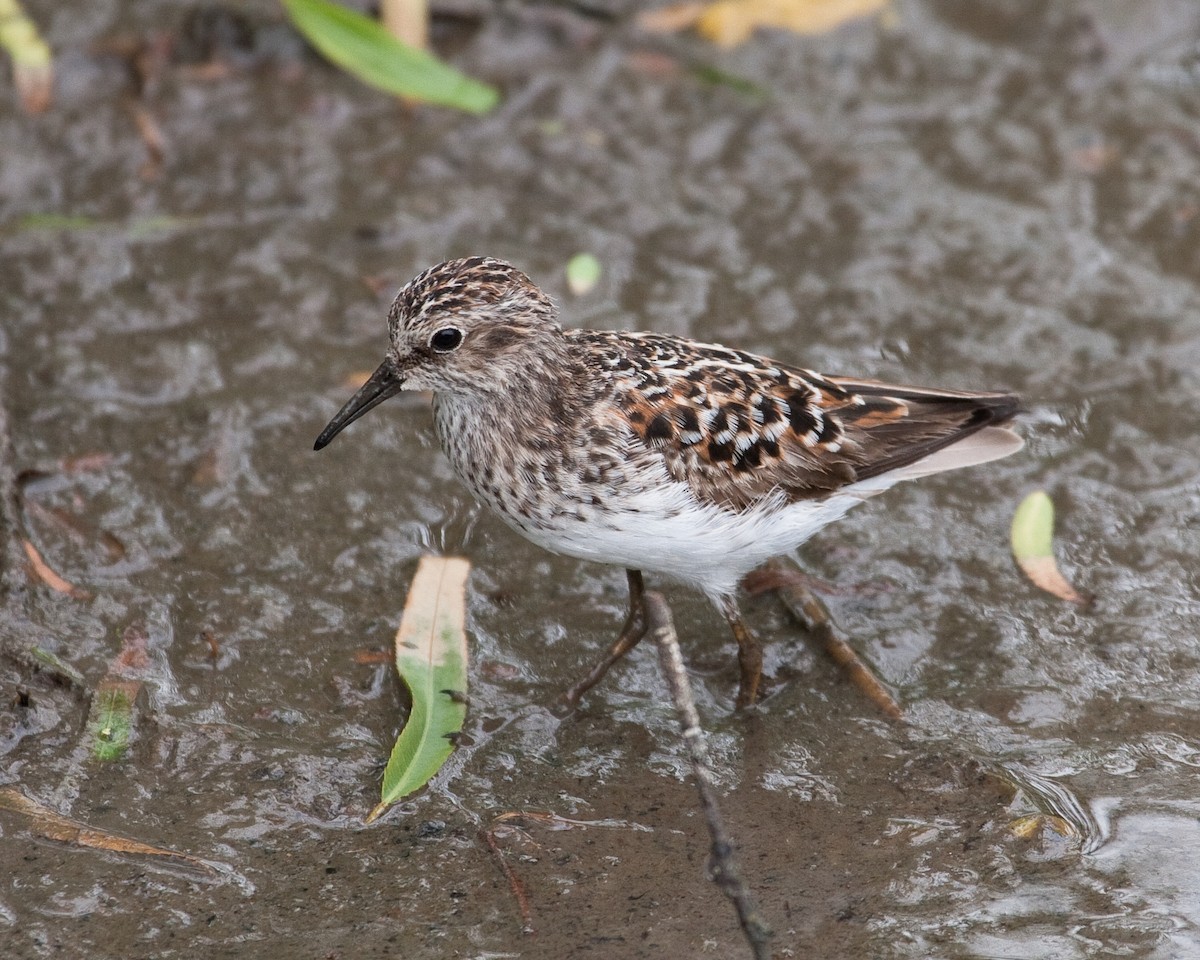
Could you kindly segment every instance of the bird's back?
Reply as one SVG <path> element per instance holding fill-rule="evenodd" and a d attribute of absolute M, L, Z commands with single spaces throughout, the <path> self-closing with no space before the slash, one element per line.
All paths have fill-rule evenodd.
<path fill-rule="evenodd" d="M 818 500 L 860 484 L 881 489 L 901 480 L 996 459 L 1018 450 L 1022 441 L 1005 426 L 1018 412 L 1018 399 L 1010 394 L 945 391 L 886 384 L 875 381 L 826 376 L 725 347 L 654 334 L 570 330 L 565 335 L 590 357 L 608 384 L 608 417 L 661 458 L 670 477 L 687 485 L 699 501 L 739 512 L 766 498 L 781 498 L 786 502 Z"/>

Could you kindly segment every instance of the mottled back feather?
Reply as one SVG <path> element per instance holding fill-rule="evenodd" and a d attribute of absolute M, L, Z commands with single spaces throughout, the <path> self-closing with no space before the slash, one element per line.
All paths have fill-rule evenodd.
<path fill-rule="evenodd" d="M 1003 424 L 1017 412 L 1017 402 L 1011 395 L 959 393 L 889 385 L 873 381 L 824 376 L 740 351 L 653 334 L 568 330 L 565 337 L 586 346 L 611 378 L 612 416 L 623 420 L 644 445 L 660 454 L 671 477 L 687 483 L 699 500 L 739 510 L 781 491 L 788 502 L 820 498 L 849 485 L 907 467 L 991 425 Z"/>

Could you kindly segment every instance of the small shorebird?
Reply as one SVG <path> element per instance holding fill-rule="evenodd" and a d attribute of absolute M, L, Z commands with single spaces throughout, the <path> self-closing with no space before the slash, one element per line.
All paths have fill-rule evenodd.
<path fill-rule="evenodd" d="M 1023 441 L 1006 426 L 1019 409 L 1013 394 L 944 391 L 822 375 L 730 348 L 659 334 L 562 329 L 553 303 L 528 277 L 504 261 L 478 257 L 444 262 L 421 273 L 401 290 L 388 313 L 390 344 L 385 360 L 321 433 L 314 447 L 319 450 L 355 420 L 400 390 L 432 390 L 436 434 L 455 472 L 475 496 L 524 537 L 555 553 L 627 568 L 631 612 L 611 651 L 564 698 L 572 706 L 645 632 L 642 570 L 662 574 L 702 590 L 729 623 L 739 648 L 739 708 L 756 701 L 762 666 L 761 649 L 740 616 L 735 593 L 742 576 L 772 557 L 789 552 L 849 508 L 903 480 L 991 461 L 1018 451 Z"/>

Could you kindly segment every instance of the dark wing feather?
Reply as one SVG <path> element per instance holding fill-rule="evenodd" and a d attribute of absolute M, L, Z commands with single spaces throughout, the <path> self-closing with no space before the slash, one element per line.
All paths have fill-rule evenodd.
<path fill-rule="evenodd" d="M 849 484 L 906 467 L 990 425 L 1003 424 L 1017 412 L 1017 399 L 1007 394 L 936 391 L 819 375 L 735 350 L 658 335 L 577 331 L 568 334 L 589 341 L 613 384 L 613 415 L 623 420 L 644 446 L 661 455 L 670 475 L 689 484 L 698 499 L 739 510 L 780 491 L 791 501 L 823 497 Z"/>
<path fill-rule="evenodd" d="M 877 381 L 830 376 L 829 381 L 852 395 L 863 399 L 863 406 L 844 408 L 841 415 L 847 434 L 857 442 L 861 453 L 856 469 L 857 479 L 863 480 L 906 467 L 989 426 L 1000 426 L 1012 420 L 1020 411 L 1019 399 L 1011 394 L 991 392 L 966 392 L 929 389 L 888 384 Z M 861 422 L 859 411 L 879 402 L 896 407 L 897 415 L 889 422 Z"/>

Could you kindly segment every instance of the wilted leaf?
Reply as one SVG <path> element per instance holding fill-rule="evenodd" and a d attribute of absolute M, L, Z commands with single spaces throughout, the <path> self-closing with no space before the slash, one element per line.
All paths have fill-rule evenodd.
<path fill-rule="evenodd" d="M 388 93 L 452 107 L 476 114 L 486 113 L 496 105 L 499 95 L 495 89 L 463 75 L 430 54 L 398 42 L 379 22 L 329 0 L 281 0 L 296 26 L 315 48 L 331 61 L 368 84 Z"/>
<path fill-rule="evenodd" d="M 366 819 L 370 823 L 395 802 L 426 784 L 454 751 L 454 737 L 461 731 L 466 715 L 467 659 L 465 624 L 465 592 L 470 563 L 460 558 L 422 557 L 413 580 L 395 642 L 397 669 L 411 693 L 412 706 L 409 718 L 394 747 L 384 774 L 381 801 Z"/>
<path fill-rule="evenodd" d="M 655 33 L 672 33 L 679 32 L 695 25 L 706 9 L 706 5 L 698 2 L 684 2 L 639 12 L 636 19 L 638 26 L 644 30 Z"/>
<path fill-rule="evenodd" d="M 874 14 L 886 6 L 887 0 L 715 0 L 705 4 L 685 3 L 648 12 L 639 17 L 639 23 L 644 29 L 660 32 L 672 32 L 694 25 L 701 34 L 721 47 L 730 48 L 745 42 L 756 29 L 763 27 L 780 29 L 803 35 L 819 34 L 832 30 L 849 20 Z"/>
<path fill-rule="evenodd" d="M 91 599 L 92 595 L 87 591 L 69 582 L 58 574 L 46 563 L 33 543 L 27 539 L 22 539 L 22 545 L 34 574 L 43 582 L 58 592 L 68 595 L 76 599 L 85 600 Z"/>
<path fill-rule="evenodd" d="M 58 813 L 27 797 L 15 786 L 0 787 L 0 808 L 29 818 L 34 832 L 49 839 L 126 854 L 166 857 L 198 866 L 211 873 L 216 872 L 212 865 L 197 858 L 123 837 L 90 827 L 83 823 Z"/>
<path fill-rule="evenodd" d="M 1106 831 L 1094 814 L 1090 803 L 1074 791 L 1071 786 L 1056 777 L 1039 774 L 1017 761 L 1006 761 L 988 765 L 991 773 L 1014 791 L 1008 802 L 1009 828 L 1016 836 L 1026 839 L 1037 837 L 1044 840 L 1057 836 L 1077 840 L 1082 853 L 1092 853 L 1104 843 L 1107 837 Z"/>
<path fill-rule="evenodd" d="M 1012 551 L 1019 566 L 1029 579 L 1041 589 L 1067 601 L 1083 606 L 1091 603 L 1091 598 L 1080 593 L 1060 574 L 1053 554 L 1052 541 L 1054 518 L 1053 502 L 1044 491 L 1037 491 L 1024 498 L 1014 515 L 1011 530 Z"/>
<path fill-rule="evenodd" d="M 1030 840 L 1038 838 L 1048 831 L 1063 838 L 1077 839 L 1079 835 L 1077 830 L 1061 817 L 1039 813 L 1020 817 L 1012 821 L 1009 825 L 1010 831 L 1018 838 L 1024 840 Z"/>
<path fill-rule="evenodd" d="M 53 90 L 53 67 L 51 50 L 40 35 L 35 24 L 26 14 L 18 0 L 0 0 L 0 46 L 7 50 L 13 61 L 13 77 L 24 109 L 30 113 L 41 113 L 49 107 Z"/>
<path fill-rule="evenodd" d="M 411 47 L 418 49 L 426 49 L 428 45 L 428 29 L 429 13 L 427 0 L 380 0 L 380 17 L 381 21 L 390 34 Z"/>
<path fill-rule="evenodd" d="M 601 275 L 602 269 L 599 259 L 589 253 L 580 253 L 570 259 L 566 268 L 567 284 L 572 293 L 580 297 L 593 289 Z"/>

